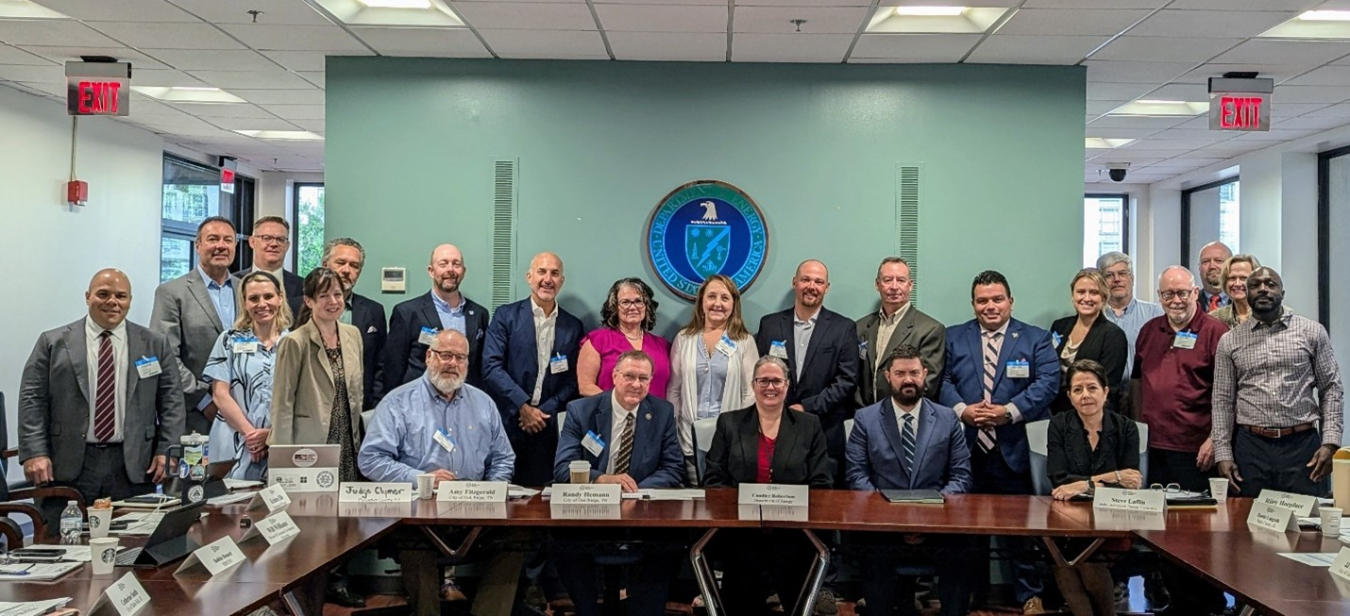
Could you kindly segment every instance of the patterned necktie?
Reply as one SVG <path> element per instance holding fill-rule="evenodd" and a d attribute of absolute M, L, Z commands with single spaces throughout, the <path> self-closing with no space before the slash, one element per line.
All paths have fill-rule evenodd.
<path fill-rule="evenodd" d="M 113 437 L 115 430 L 115 394 L 116 384 L 115 367 L 111 342 L 111 332 L 105 330 L 100 336 L 97 358 L 97 373 L 96 396 L 94 419 L 94 436 L 100 442 L 105 442 Z"/>
<path fill-rule="evenodd" d="M 1221 297 L 1217 294 L 1213 294 L 1215 295 L 1211 295 L 1207 312 L 1212 312 L 1220 307 L 1219 305 Z"/>
<path fill-rule="evenodd" d="M 998 332 L 986 332 L 984 335 L 986 342 L 984 346 L 983 391 L 985 402 L 991 402 L 994 383 L 1001 343 L 1002 334 Z M 987 453 L 997 446 L 996 435 L 992 427 L 979 428 L 977 435 L 977 442 L 982 451 Z"/>
<path fill-rule="evenodd" d="M 616 452 L 615 465 L 615 475 L 628 474 L 631 460 L 634 437 L 634 417 L 635 413 L 627 413 L 624 422 L 620 438 L 619 447 Z"/>
<path fill-rule="evenodd" d="M 904 461 L 904 469 L 907 475 L 913 476 L 913 467 L 916 449 L 916 442 L 914 426 L 914 415 L 911 413 L 905 413 L 903 419 L 904 422 L 902 432 L 902 445 Z"/>

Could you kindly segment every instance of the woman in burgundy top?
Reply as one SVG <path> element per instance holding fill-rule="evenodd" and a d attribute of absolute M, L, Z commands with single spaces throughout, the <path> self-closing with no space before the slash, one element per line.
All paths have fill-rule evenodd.
<path fill-rule="evenodd" d="M 811 414 L 785 410 L 788 386 L 787 365 L 779 358 L 765 355 L 755 363 L 752 383 L 756 401 L 753 407 L 720 414 L 706 461 L 705 487 L 735 487 L 742 483 L 769 483 L 807 485 L 813 488 L 829 488 L 831 484 L 831 464 L 818 418 Z M 789 531 L 728 531 L 718 534 L 715 555 L 722 559 L 724 575 L 721 592 L 727 614 L 759 614 L 767 612 L 765 601 L 770 594 L 777 593 L 787 614 L 800 611 L 788 602 L 797 600 L 815 550 L 803 534 Z M 766 588 L 757 581 L 767 572 L 772 580 L 772 587 Z"/>

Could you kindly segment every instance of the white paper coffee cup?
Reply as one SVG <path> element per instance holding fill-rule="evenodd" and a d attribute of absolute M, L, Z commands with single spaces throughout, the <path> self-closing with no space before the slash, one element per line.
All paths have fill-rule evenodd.
<path fill-rule="evenodd" d="M 1342 508 L 1332 507 L 1321 507 L 1319 512 L 1321 531 L 1323 535 L 1335 537 L 1339 536 L 1341 528 L 1343 512 Z"/>
<path fill-rule="evenodd" d="M 1225 503 L 1228 495 L 1229 485 L 1229 480 L 1226 478 L 1209 478 L 1211 496 L 1215 499 L 1217 503 Z"/>
<path fill-rule="evenodd" d="M 103 538 L 91 539 L 89 543 L 91 550 L 93 573 L 97 575 L 113 574 L 118 548 L 119 539 L 115 537 L 105 537 Z"/>
<path fill-rule="evenodd" d="M 424 500 L 432 498 L 435 494 L 436 485 L 434 481 L 435 473 L 422 473 L 417 476 L 417 497 Z"/>
<path fill-rule="evenodd" d="M 583 460 L 577 460 L 569 463 L 569 482 L 573 484 L 583 484 L 590 483 L 590 477 L 591 465 L 589 461 Z"/>
<path fill-rule="evenodd" d="M 103 538 L 108 536 L 112 513 L 112 509 L 108 508 L 100 509 L 91 507 L 87 509 L 90 534 L 90 539 L 96 539 Z"/>

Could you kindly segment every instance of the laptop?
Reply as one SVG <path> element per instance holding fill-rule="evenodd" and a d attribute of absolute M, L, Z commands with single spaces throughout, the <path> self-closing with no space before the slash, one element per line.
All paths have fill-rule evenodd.
<path fill-rule="evenodd" d="M 183 558 L 201 546 L 187 536 L 189 529 L 199 520 L 205 502 L 199 502 L 166 512 L 143 547 L 134 547 L 118 553 L 115 566 L 152 567 L 161 567 Z"/>
<path fill-rule="evenodd" d="M 269 448 L 268 465 L 268 485 L 282 485 L 286 492 L 332 492 L 338 489 L 338 470 L 341 454 L 340 445 L 318 444 L 308 445 L 274 445 Z"/>

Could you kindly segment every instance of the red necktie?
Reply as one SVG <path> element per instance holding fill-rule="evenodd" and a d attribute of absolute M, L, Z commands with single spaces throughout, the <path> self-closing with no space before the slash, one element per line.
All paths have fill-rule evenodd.
<path fill-rule="evenodd" d="M 115 430 L 115 396 L 116 380 L 112 346 L 110 341 L 111 331 L 104 331 L 100 336 L 100 340 L 97 359 L 98 358 L 95 412 L 94 417 L 94 434 L 96 439 L 101 442 L 105 442 L 113 437 Z"/>
<path fill-rule="evenodd" d="M 1207 312 L 1212 312 L 1220 307 L 1219 305 L 1220 301 L 1220 296 L 1217 294 L 1211 296 Z"/>

